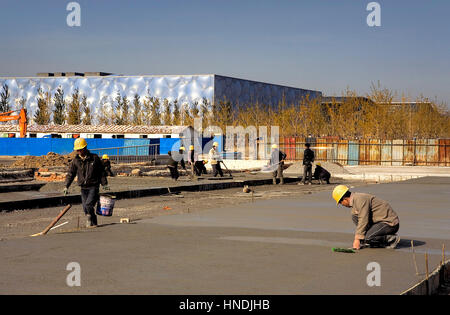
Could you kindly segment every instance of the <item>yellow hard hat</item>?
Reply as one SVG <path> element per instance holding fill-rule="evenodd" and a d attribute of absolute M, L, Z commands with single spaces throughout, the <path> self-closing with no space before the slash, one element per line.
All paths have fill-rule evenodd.
<path fill-rule="evenodd" d="M 185 151 L 185 147 L 181 146 L 179 150 L 181 150 Z"/>
<path fill-rule="evenodd" d="M 107 154 L 104 154 L 102 157 L 102 159 L 108 160 L 109 158 Z"/>
<path fill-rule="evenodd" d="M 219 146 L 218 142 L 214 142 L 213 145 L 213 146 L 217 146 L 215 147 Z"/>
<path fill-rule="evenodd" d="M 321 166 L 321 163 L 319 162 L 316 163 L 317 166 Z"/>
<path fill-rule="evenodd" d="M 341 199 L 349 189 L 347 186 L 343 185 L 339 185 L 335 187 L 332 193 L 332 196 L 333 198 L 336 202 L 336 204 L 339 204 L 339 202 Z"/>
<path fill-rule="evenodd" d="M 190 145 L 189 148 L 189 150 L 194 150 L 194 145 Z"/>
<path fill-rule="evenodd" d="M 87 143 L 85 139 L 83 138 L 77 138 L 74 143 L 74 151 L 80 150 L 86 147 L 87 147 Z"/>
<path fill-rule="evenodd" d="M 208 160 L 203 160 L 203 164 L 207 164 L 208 162 Z"/>
<path fill-rule="evenodd" d="M 278 148 L 278 145 L 277 144 L 273 144 L 272 147 L 272 149 L 274 149 Z"/>

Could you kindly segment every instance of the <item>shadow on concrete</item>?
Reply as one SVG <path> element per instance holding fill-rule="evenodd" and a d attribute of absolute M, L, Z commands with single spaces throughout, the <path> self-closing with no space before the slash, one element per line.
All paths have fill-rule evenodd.
<path fill-rule="evenodd" d="M 422 246 L 426 244 L 426 242 L 421 241 L 417 240 L 403 239 L 402 238 L 397 246 L 397 249 L 402 249 L 411 248 L 411 241 L 413 242 L 413 246 L 416 247 Z"/>

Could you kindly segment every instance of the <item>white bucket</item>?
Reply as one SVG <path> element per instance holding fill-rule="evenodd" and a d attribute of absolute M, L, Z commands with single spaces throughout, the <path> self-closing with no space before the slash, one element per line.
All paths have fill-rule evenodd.
<path fill-rule="evenodd" d="M 114 206 L 115 202 L 115 196 L 107 195 L 101 195 L 100 198 L 100 208 L 96 211 L 98 215 L 105 216 L 112 216 Z"/>

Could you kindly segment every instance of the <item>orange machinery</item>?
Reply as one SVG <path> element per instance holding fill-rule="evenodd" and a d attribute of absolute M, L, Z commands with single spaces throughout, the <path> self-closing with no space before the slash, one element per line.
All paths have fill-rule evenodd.
<path fill-rule="evenodd" d="M 26 109 L 21 109 L 19 114 L 17 115 L 10 115 L 15 112 L 17 111 L 11 111 L 3 113 L 0 113 L 0 122 L 18 120 L 19 122 L 20 131 L 20 135 L 21 139 L 26 137 L 27 129 L 27 114 Z"/>

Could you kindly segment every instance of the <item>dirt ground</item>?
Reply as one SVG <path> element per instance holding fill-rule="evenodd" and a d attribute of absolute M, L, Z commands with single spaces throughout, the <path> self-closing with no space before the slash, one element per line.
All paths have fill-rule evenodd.
<path fill-rule="evenodd" d="M 314 193 L 320 191 L 331 191 L 335 185 L 322 185 L 302 186 L 295 184 L 288 184 L 284 185 L 268 185 L 252 187 L 253 193 L 244 193 L 241 188 L 235 188 L 220 190 L 197 192 L 183 192 L 177 195 L 165 195 L 132 199 L 116 200 L 113 216 L 109 217 L 98 216 L 99 229 L 103 225 L 118 224 L 121 217 L 127 217 L 132 221 L 166 215 L 204 211 L 212 207 L 227 206 L 265 199 L 297 198 L 302 195 Z M 40 232 L 55 218 L 62 209 L 62 207 L 13 211 L 0 214 L 0 239 L 21 238 Z M 170 179 L 145 177 L 137 178 L 117 178 L 110 178 L 110 186 L 112 191 L 155 186 L 174 185 Z M 85 228 L 86 221 L 81 205 L 74 205 L 58 223 L 64 225 L 48 233 L 63 233 Z M 64 184 L 55 182 L 46 184 L 40 191 L 51 192 L 62 191 Z M 353 186 L 367 185 L 362 182 L 344 182 L 348 185 Z M 70 193 L 76 193 L 80 190 L 77 185 L 73 183 Z M 187 184 L 187 177 L 177 182 L 181 184 Z"/>

